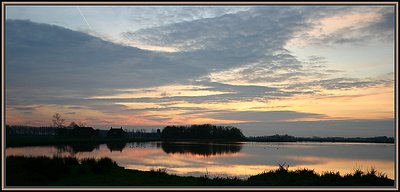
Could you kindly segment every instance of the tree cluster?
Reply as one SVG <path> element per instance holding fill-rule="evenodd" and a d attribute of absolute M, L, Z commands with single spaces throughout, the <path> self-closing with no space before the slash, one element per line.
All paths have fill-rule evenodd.
<path fill-rule="evenodd" d="M 161 133 L 161 138 L 168 139 L 234 139 L 236 140 L 245 138 L 240 129 L 230 126 L 217 126 L 209 124 L 204 124 L 202 125 L 180 126 L 168 126 L 163 129 Z"/>

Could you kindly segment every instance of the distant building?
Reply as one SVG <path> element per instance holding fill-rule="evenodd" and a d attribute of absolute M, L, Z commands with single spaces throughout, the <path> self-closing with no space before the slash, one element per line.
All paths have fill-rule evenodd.
<path fill-rule="evenodd" d="M 83 127 L 75 126 L 72 130 L 70 135 L 74 136 L 83 137 L 89 137 L 98 135 L 98 132 L 91 127 Z"/>
<path fill-rule="evenodd" d="M 108 132 L 107 131 L 107 136 L 110 137 L 122 137 L 126 136 L 126 132 L 121 128 L 123 127 L 119 128 L 112 128 L 112 126 Z"/>

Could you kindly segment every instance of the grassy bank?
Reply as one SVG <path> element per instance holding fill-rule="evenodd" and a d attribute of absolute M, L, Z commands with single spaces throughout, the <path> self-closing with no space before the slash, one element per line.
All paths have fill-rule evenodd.
<path fill-rule="evenodd" d="M 166 170 L 162 169 L 151 171 L 147 171 L 129 170 L 119 166 L 109 158 L 95 159 L 87 159 L 79 160 L 75 158 L 61 158 L 11 156 L 6 158 L 6 185 L 9 186 L 368 186 L 394 186 L 394 181 L 388 178 L 383 174 L 379 173 L 374 170 L 363 172 L 357 169 L 354 173 L 342 176 L 338 173 L 330 173 L 318 174 L 311 170 L 306 169 L 291 171 L 284 167 L 257 175 L 249 177 L 248 179 L 230 178 L 210 178 L 206 176 L 201 177 L 179 176 L 168 174 Z"/>

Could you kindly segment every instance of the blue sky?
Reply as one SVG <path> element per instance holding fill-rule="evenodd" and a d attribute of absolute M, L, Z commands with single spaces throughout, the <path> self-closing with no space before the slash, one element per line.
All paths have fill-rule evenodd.
<path fill-rule="evenodd" d="M 123 126 L 127 128 L 154 128 L 173 124 L 177 125 L 209 123 L 238 126 L 247 135 L 288 134 L 302 136 L 372 136 L 381 135 L 394 136 L 394 6 L 271 6 L 7 6 L 5 27 L 6 63 L 6 122 L 13 124 L 50 125 L 52 113 L 59 112 L 68 121 L 82 122 L 97 128 L 107 128 L 111 126 Z"/>

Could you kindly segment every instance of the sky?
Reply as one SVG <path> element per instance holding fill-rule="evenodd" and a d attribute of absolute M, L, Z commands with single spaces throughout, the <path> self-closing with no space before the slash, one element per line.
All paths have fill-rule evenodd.
<path fill-rule="evenodd" d="M 393 136 L 395 131 L 394 96 L 394 53 L 395 15 L 394 6 L 318 6 L 314 5 L 294 6 L 267 5 L 263 6 L 115 6 L 38 6 L 7 5 L 5 9 L 5 75 L 6 123 L 12 125 L 50 126 L 53 113 L 60 113 L 68 125 L 72 121 L 101 129 L 117 126 L 127 129 L 143 129 L 150 130 L 170 125 L 212 124 L 237 126 L 248 136 L 282 134 L 298 136 L 342 136 L 346 137 Z"/>

